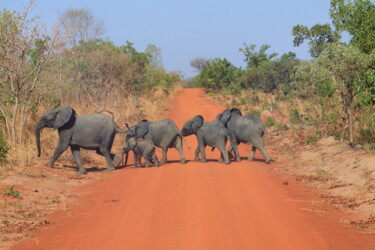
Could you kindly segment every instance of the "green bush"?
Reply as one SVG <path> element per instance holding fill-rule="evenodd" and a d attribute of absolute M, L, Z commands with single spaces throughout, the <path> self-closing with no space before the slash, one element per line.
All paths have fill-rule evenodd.
<path fill-rule="evenodd" d="M 3 190 L 2 194 L 3 193 L 5 195 L 9 196 L 18 197 L 20 196 L 20 192 L 16 190 L 14 190 L 15 185 L 13 185 L 7 189 Z"/>
<path fill-rule="evenodd" d="M 268 117 L 265 122 L 266 127 L 274 127 L 276 124 L 276 120 L 272 117 Z"/>
<path fill-rule="evenodd" d="M 300 124 L 301 122 L 301 116 L 298 110 L 294 108 L 290 110 L 289 119 L 292 124 Z"/>

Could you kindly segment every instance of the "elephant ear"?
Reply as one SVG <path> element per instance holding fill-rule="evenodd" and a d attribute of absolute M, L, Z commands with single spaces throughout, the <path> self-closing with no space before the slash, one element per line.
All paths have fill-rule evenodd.
<path fill-rule="evenodd" d="M 204 119 L 201 115 L 199 115 L 195 116 L 192 120 L 192 128 L 194 133 L 196 133 L 201 126 L 203 125 Z"/>
<path fill-rule="evenodd" d="M 228 122 L 231 117 L 231 110 L 227 109 L 225 110 L 221 113 L 218 115 L 216 119 L 223 123 L 226 126 Z"/>
<path fill-rule="evenodd" d="M 230 110 L 231 114 L 236 114 L 242 116 L 242 112 L 238 109 L 237 108 L 233 108 Z"/>
<path fill-rule="evenodd" d="M 147 120 L 143 120 L 136 125 L 136 130 L 135 130 L 137 138 L 144 138 L 144 137 L 148 132 L 149 126 L 149 122 Z"/>
<path fill-rule="evenodd" d="M 72 115 L 76 114 L 75 110 L 72 108 L 68 106 L 67 107 L 61 108 L 57 110 L 56 118 L 54 124 L 54 128 L 56 129 L 60 128 L 66 124 L 70 119 L 72 116 Z"/>

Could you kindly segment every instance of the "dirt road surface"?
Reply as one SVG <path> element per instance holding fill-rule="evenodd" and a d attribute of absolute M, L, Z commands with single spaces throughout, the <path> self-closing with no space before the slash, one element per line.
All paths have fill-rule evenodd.
<path fill-rule="evenodd" d="M 201 163 L 192 160 L 196 144 L 195 135 L 185 138 L 192 149 L 184 149 L 188 163 L 183 165 L 178 163 L 179 157 L 175 148 L 168 152 L 169 163 L 157 168 L 124 168 L 109 174 L 106 178 L 96 180 L 76 191 L 81 200 L 68 211 L 55 214 L 50 220 L 56 223 L 36 233 L 35 237 L 18 243 L 11 249 L 176 249 L 348 249 L 375 249 L 375 236 L 342 222 L 346 215 L 331 206 L 325 204 L 314 194 L 314 190 L 296 181 L 282 182 L 283 178 L 274 168 L 282 168 L 282 162 L 265 164 L 261 155 L 257 153 L 254 163 L 244 160 L 226 165 L 218 163 L 219 152 L 206 150 L 209 162 Z M 184 122 L 198 114 L 203 115 L 206 121 L 215 120 L 216 114 L 225 109 L 205 97 L 202 89 L 185 89 L 175 97 L 167 114 L 167 118 L 173 119 L 180 129 Z M 241 145 L 240 150 L 242 156 L 247 157 L 250 150 L 249 146 Z M 269 151 L 272 158 L 278 151 Z"/>

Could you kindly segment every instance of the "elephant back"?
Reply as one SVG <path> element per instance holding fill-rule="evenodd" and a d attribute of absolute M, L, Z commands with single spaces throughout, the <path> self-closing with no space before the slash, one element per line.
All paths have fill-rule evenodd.
<path fill-rule="evenodd" d="M 172 120 L 168 119 L 163 119 L 165 120 L 154 121 L 149 123 L 149 130 L 147 134 L 145 135 L 144 139 L 151 139 L 155 146 L 160 147 L 164 147 L 173 145 L 179 133 L 179 131 L 176 125 Z"/>

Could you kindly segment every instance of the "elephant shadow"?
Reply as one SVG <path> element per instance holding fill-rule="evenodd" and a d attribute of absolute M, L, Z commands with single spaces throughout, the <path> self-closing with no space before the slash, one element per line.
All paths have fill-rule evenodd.
<path fill-rule="evenodd" d="M 100 168 L 97 166 L 93 166 L 91 167 L 86 167 L 85 170 L 89 172 L 104 172 L 108 169 L 104 168 Z M 63 165 L 63 167 L 72 169 L 76 170 L 80 169 L 76 166 L 72 165 Z M 133 165 L 129 164 L 127 166 L 123 166 L 123 165 L 116 166 L 116 170 L 121 169 L 128 168 Z"/>

